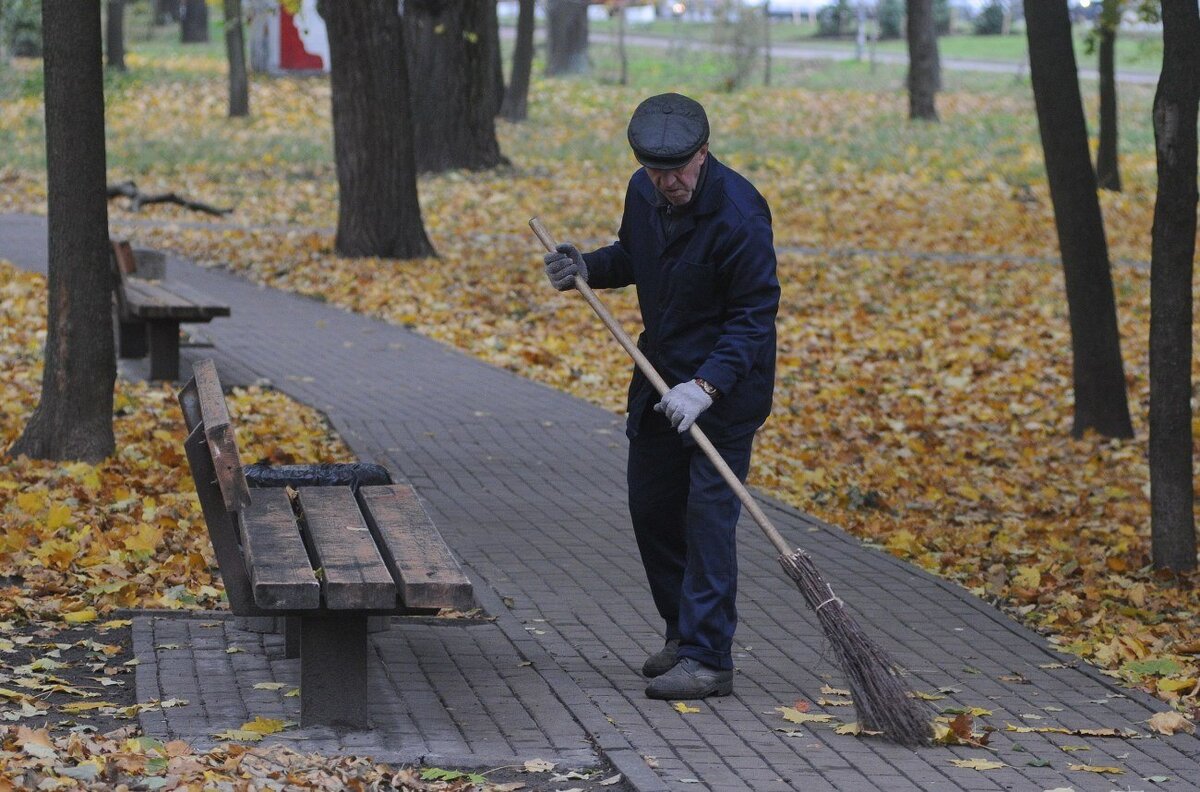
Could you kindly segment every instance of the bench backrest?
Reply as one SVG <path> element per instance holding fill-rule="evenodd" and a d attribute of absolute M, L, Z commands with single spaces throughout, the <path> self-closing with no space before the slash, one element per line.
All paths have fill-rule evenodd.
<path fill-rule="evenodd" d="M 408 485 L 363 486 L 357 495 L 349 486 L 300 486 L 293 505 L 287 492 L 276 488 L 255 489 L 251 496 L 238 453 L 236 438 L 213 360 L 193 363 L 194 376 L 177 395 L 189 433 L 185 448 L 231 608 L 236 615 L 273 615 L 282 610 L 311 611 L 324 605 L 329 610 L 368 610 L 378 612 L 414 612 L 449 607 L 465 610 L 474 605 L 473 588 Z"/>

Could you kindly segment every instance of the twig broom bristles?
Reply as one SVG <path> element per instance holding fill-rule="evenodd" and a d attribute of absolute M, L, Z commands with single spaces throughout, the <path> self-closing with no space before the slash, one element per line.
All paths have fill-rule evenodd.
<path fill-rule="evenodd" d="M 883 650 L 867 637 L 817 570 L 808 554 L 799 548 L 793 549 L 772 524 L 699 427 L 694 424 L 690 429 L 691 435 L 780 554 L 779 560 L 785 572 L 796 584 L 810 608 L 814 610 L 825 636 L 833 647 L 847 681 L 862 729 L 881 732 L 886 739 L 899 744 L 913 746 L 928 743 L 932 736 L 931 714 L 901 681 L 899 669 Z M 576 279 L 575 287 L 657 390 L 664 396 L 670 388 L 586 283 Z M 537 218 L 532 218 L 529 225 L 548 252 L 555 249 L 555 242 Z"/>

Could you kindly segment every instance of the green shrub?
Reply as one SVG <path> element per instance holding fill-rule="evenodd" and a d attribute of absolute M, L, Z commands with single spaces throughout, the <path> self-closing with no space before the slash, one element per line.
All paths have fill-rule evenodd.
<path fill-rule="evenodd" d="M 883 40 L 900 38 L 903 32 L 905 13 L 904 5 L 902 0 L 881 0 L 878 5 L 878 22 L 879 38 Z"/>
<path fill-rule="evenodd" d="M 820 37 L 837 37 L 854 34 L 855 28 L 855 15 L 848 0 L 838 0 L 837 2 L 822 8 L 817 12 L 816 18 L 818 29 L 816 35 Z"/>
<path fill-rule="evenodd" d="M 0 43 L 9 55 L 24 57 L 39 57 L 41 53 L 42 38 L 41 31 L 41 4 L 39 0 L 0 0 Z"/>
<path fill-rule="evenodd" d="M 976 35 L 998 35 L 1003 32 L 1004 18 L 1004 8 L 999 0 L 994 0 L 981 9 L 974 22 L 974 31 Z"/>

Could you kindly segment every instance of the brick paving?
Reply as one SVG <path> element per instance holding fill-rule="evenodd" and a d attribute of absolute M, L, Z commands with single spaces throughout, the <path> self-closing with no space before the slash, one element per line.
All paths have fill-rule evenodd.
<path fill-rule="evenodd" d="M 257 286 L 224 271 L 201 269 L 172 256 L 169 274 L 231 304 L 233 315 L 202 329 L 213 349 L 185 349 L 185 358 L 213 356 L 226 383 L 264 381 L 323 411 L 360 459 L 381 462 L 416 488 L 444 536 L 476 582 L 482 606 L 496 621 L 468 628 L 404 623 L 373 639 L 378 663 L 371 684 L 420 707 L 389 709 L 390 749 L 409 756 L 532 757 L 492 698 L 514 696 L 544 734 L 539 748 L 582 759 L 572 735 L 582 733 L 640 789 L 866 790 L 1142 789 L 1157 775 L 1172 779 L 1163 788 L 1195 788 L 1200 775 L 1200 740 L 1193 736 L 1150 737 L 1143 722 L 1163 706 L 1050 649 L 1044 639 L 966 592 L 783 504 L 764 499 L 764 509 L 786 537 L 805 548 L 865 629 L 907 669 L 917 690 L 947 689 L 936 707 L 983 707 L 993 712 L 978 721 L 994 726 L 991 751 L 957 748 L 906 750 L 872 739 L 835 735 L 829 725 L 786 723 L 774 708 L 802 698 L 816 702 L 824 685 L 841 686 L 841 678 L 819 628 L 751 521 L 739 525 L 741 579 L 735 696 L 699 703 L 699 713 L 679 713 L 668 704 L 645 699 L 637 668 L 662 641 L 625 512 L 625 441 L 617 415 L 481 362 L 406 330 L 304 298 Z M 457 683 L 409 671 L 421 652 L 468 651 L 494 641 L 497 648 L 480 654 L 497 662 L 459 671 L 480 706 L 470 724 L 457 723 L 458 742 L 441 741 L 458 715 L 444 698 Z M 272 638 L 246 638 L 228 623 L 202 629 L 196 620 L 154 621 L 138 620 L 139 655 L 150 652 L 162 630 L 189 630 L 209 641 L 243 644 L 246 652 L 210 662 L 257 662 L 260 672 L 288 676 L 287 661 L 272 660 Z M 28 268 L 44 268 L 44 220 L 0 215 L 0 255 Z M 139 673 L 139 695 L 180 698 L 189 674 L 156 653 Z M 1006 731 L 1006 725 L 1136 729 L 1139 740 Z M 253 701 L 255 674 L 232 674 L 220 695 L 221 719 Z M 1008 767 L 984 772 L 954 767 L 951 759 L 979 757 L 1004 762 Z M 1109 777 L 1067 769 L 1072 764 L 1121 766 L 1125 775 Z M 330 735 L 292 733 L 308 749 L 327 747 Z M 531 661 L 527 674 L 504 674 L 508 657 Z M 409 724 L 425 720 L 446 727 L 437 736 L 418 733 Z M 198 670 L 212 653 L 198 650 L 178 654 Z M 844 721 L 854 718 L 847 707 L 817 707 Z M 1087 746 L 1087 751 L 1066 753 L 1061 746 Z"/>

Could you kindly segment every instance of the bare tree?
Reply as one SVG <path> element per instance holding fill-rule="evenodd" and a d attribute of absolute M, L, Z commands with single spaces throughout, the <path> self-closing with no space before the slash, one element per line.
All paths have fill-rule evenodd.
<path fill-rule="evenodd" d="M 909 68 L 907 81 L 909 96 L 910 120 L 939 121 L 936 106 L 936 94 L 940 86 L 940 66 L 933 4 L 933 0 L 907 0 L 907 38 L 909 57 Z"/>
<path fill-rule="evenodd" d="M 402 23 L 396 0 L 318 0 L 318 8 L 327 25 L 330 50 L 334 146 L 339 188 L 339 206 L 336 251 L 342 256 L 361 257 L 419 258 L 435 254 L 424 230 L 417 193 L 409 87 Z"/>
<path fill-rule="evenodd" d="M 1096 31 L 1098 55 L 1099 79 L 1099 142 L 1096 165 L 1098 188 L 1116 191 L 1121 191 L 1118 150 L 1118 108 L 1115 75 L 1115 41 L 1124 4 L 1123 0 L 1104 0 Z"/>
<path fill-rule="evenodd" d="M 1073 436 L 1079 436 L 1089 429 L 1109 437 L 1132 437 L 1108 251 L 1089 148 L 1078 80 L 1067 0 L 1040 0 L 1025 5 L 1031 76 L 1041 138 L 1063 264 L 1070 318 L 1073 359 L 1074 415 Z"/>
<path fill-rule="evenodd" d="M 460 168 L 479 170 L 490 168 L 504 162 L 496 136 L 495 121 L 501 102 L 502 77 L 499 73 L 499 37 L 495 3 L 490 0 L 405 0 L 403 23 L 409 74 L 421 76 L 410 83 L 415 159 L 418 172 L 437 172 Z"/>
<path fill-rule="evenodd" d="M 520 0 L 515 43 L 512 59 L 512 67 L 509 84 L 505 91 L 500 113 L 501 117 L 515 122 L 524 120 L 527 116 L 527 105 L 533 58 L 535 25 L 535 0 Z"/>
<path fill-rule="evenodd" d="M 112 277 L 109 258 L 100 3 L 74 0 L 42 0 L 48 215 L 48 314 L 42 385 L 39 403 L 23 432 L 7 453 L 45 459 L 79 459 L 97 462 L 111 454 L 115 446 L 112 422 L 116 367 L 111 315 Z"/>
<path fill-rule="evenodd" d="M 1192 286 L 1197 224 L 1197 123 L 1200 106 L 1200 11 L 1193 0 L 1167 0 L 1161 4 L 1164 48 L 1162 70 L 1153 105 L 1153 118 L 1157 155 L 1158 189 L 1152 233 L 1150 357 L 1150 425 L 1149 452 L 1151 483 L 1152 556 L 1155 568 L 1185 571 L 1197 568 L 1197 548 L 1194 514 L 1193 478 L 1192 385 L 1191 380 L 1193 316 Z"/>
<path fill-rule="evenodd" d="M 106 4 L 106 22 L 105 26 L 106 60 L 108 68 L 118 71 L 126 71 L 125 56 L 124 32 L 125 0 L 108 0 Z"/>
<path fill-rule="evenodd" d="M 244 117 L 249 115 L 249 93 L 244 36 L 244 24 L 241 0 L 224 0 L 225 38 L 229 75 L 228 117 Z"/>
<path fill-rule="evenodd" d="M 180 17 L 182 43 L 203 43 L 209 41 L 208 20 L 208 9 L 205 0 L 182 0 Z"/>
<path fill-rule="evenodd" d="M 585 73 L 589 70 L 587 0 L 547 0 L 547 37 L 548 41 L 546 74 L 550 76 Z"/>

